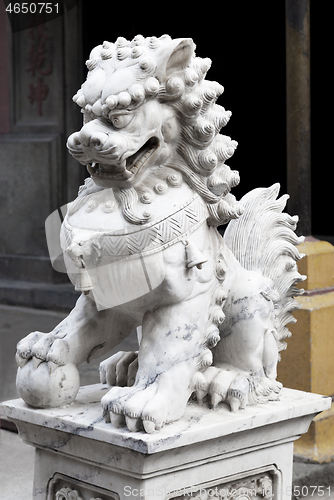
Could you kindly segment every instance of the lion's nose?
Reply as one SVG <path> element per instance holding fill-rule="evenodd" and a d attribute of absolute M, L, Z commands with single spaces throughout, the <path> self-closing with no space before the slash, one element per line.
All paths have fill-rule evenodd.
<path fill-rule="evenodd" d="M 106 133 L 100 132 L 92 135 L 90 141 L 90 145 L 91 147 L 95 147 L 97 149 L 101 149 L 104 145 L 106 142 L 108 138 L 108 136 Z"/>
<path fill-rule="evenodd" d="M 76 133 L 72 133 L 68 138 L 67 143 L 67 147 L 72 150 L 80 149 L 80 148 L 82 145 L 80 138 L 79 132 L 74 132 Z"/>
<path fill-rule="evenodd" d="M 68 139 L 67 144 L 71 152 L 80 151 L 84 148 L 88 148 L 98 150 L 102 150 L 107 143 L 109 138 L 108 131 L 104 131 L 103 128 L 101 130 L 101 123 L 97 120 L 92 120 L 84 125 L 80 131 L 72 134 Z"/>
<path fill-rule="evenodd" d="M 81 146 L 94 148 L 98 150 L 102 149 L 105 143 L 107 142 L 108 136 L 106 133 L 100 132 L 89 133 L 84 128 L 79 132 L 74 133 L 69 136 L 67 143 L 68 148 L 74 150 L 81 149 Z"/>
<path fill-rule="evenodd" d="M 91 132 L 83 127 L 79 134 L 80 141 L 83 146 L 88 147 L 93 147 L 97 149 L 101 149 L 106 142 L 108 138 L 107 134 L 103 132 L 97 132 L 89 133 Z"/>

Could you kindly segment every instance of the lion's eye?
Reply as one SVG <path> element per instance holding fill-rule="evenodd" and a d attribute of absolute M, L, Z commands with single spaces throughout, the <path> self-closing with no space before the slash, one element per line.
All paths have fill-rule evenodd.
<path fill-rule="evenodd" d="M 122 115 L 111 116 L 110 119 L 110 120 L 113 126 L 118 129 L 124 128 L 126 126 L 132 121 L 133 117 L 133 115 L 131 114 L 126 114 Z"/>

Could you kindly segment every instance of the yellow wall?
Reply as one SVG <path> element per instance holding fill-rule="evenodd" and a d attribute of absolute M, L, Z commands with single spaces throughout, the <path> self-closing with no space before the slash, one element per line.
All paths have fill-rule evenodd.
<path fill-rule="evenodd" d="M 293 314 L 298 322 L 288 326 L 292 334 L 291 338 L 287 339 L 288 349 L 281 353 L 282 358 L 278 366 L 278 379 L 286 387 L 330 396 L 334 396 L 334 247 L 327 242 L 312 239 L 301 244 L 297 249 L 306 256 L 299 262 L 298 268 L 300 273 L 307 275 L 307 280 L 299 285 L 305 289 L 305 294 L 297 298 L 301 308 Z M 295 444 L 295 453 L 305 460 L 320 462 L 326 462 L 334 460 L 334 407 L 316 417 L 312 423 L 309 432 L 301 437 Z"/>

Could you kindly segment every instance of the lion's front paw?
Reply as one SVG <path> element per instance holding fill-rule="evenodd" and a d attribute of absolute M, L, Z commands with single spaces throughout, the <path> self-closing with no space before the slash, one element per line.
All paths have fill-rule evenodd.
<path fill-rule="evenodd" d="M 131 387 L 114 387 L 103 397 L 101 401 L 103 408 L 103 415 L 106 422 L 110 422 L 116 427 L 122 427 L 126 425 L 130 431 L 135 431 L 145 430 L 148 434 L 158 431 L 163 425 L 181 418 L 184 412 L 190 396 L 194 390 L 198 385 L 198 380 L 201 379 L 201 373 L 197 372 L 192 375 L 189 372 L 189 364 L 185 362 L 177 365 L 165 372 L 154 376 L 142 381 Z"/>
<path fill-rule="evenodd" d="M 18 392 L 21 398 L 30 406 L 38 408 L 49 408 L 62 406 L 72 402 L 75 398 L 80 386 L 80 379 L 78 370 L 74 364 L 66 364 L 62 366 L 53 365 L 53 363 L 41 362 L 36 369 L 33 359 L 31 359 L 18 369 L 16 383 Z"/>
<path fill-rule="evenodd" d="M 164 423 L 164 418 L 162 418 L 162 410 L 160 415 L 144 415 L 145 407 L 150 399 L 156 395 L 157 387 L 155 382 L 147 387 L 125 388 L 113 388 L 102 398 L 103 414 L 105 421 L 110 423 L 117 428 L 126 426 L 131 431 L 137 431 L 144 430 L 149 433 L 151 433 L 161 428 Z"/>
<path fill-rule="evenodd" d="M 36 368 L 43 362 L 50 362 L 56 364 L 57 366 L 66 364 L 71 362 L 71 347 L 65 336 L 59 336 L 55 333 L 52 332 L 48 334 L 36 331 L 29 334 L 17 344 L 16 359 L 18 366 L 22 368 L 31 358 L 33 361 L 34 368 Z"/>
<path fill-rule="evenodd" d="M 73 401 L 79 389 L 80 383 L 79 373 L 75 365 L 71 360 L 71 350 L 70 345 L 67 341 L 64 334 L 62 339 L 54 332 L 46 334 L 39 332 L 32 332 L 18 343 L 16 354 L 16 361 L 18 365 L 18 369 L 16 383 L 18 392 L 20 396 L 28 405 L 39 408 L 58 407 L 69 403 Z"/>
<path fill-rule="evenodd" d="M 102 362 L 101 362 L 99 367 L 101 383 L 111 386 L 132 386 L 134 383 L 138 368 L 138 351 L 128 351 L 130 352 L 120 351 Z"/>

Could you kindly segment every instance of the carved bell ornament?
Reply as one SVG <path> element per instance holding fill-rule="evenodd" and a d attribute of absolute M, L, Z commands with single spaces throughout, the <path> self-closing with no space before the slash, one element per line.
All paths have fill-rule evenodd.
<path fill-rule="evenodd" d="M 87 270 L 84 263 L 83 259 L 81 259 L 82 266 L 81 269 L 80 267 L 76 276 L 75 290 L 78 291 L 82 292 L 87 293 L 94 288 L 91 279 Z"/>
<path fill-rule="evenodd" d="M 202 265 L 206 262 L 208 261 L 200 251 L 194 244 L 187 242 L 186 243 L 186 254 L 187 268 L 192 268 L 196 266 L 198 269 L 202 269 Z"/>

